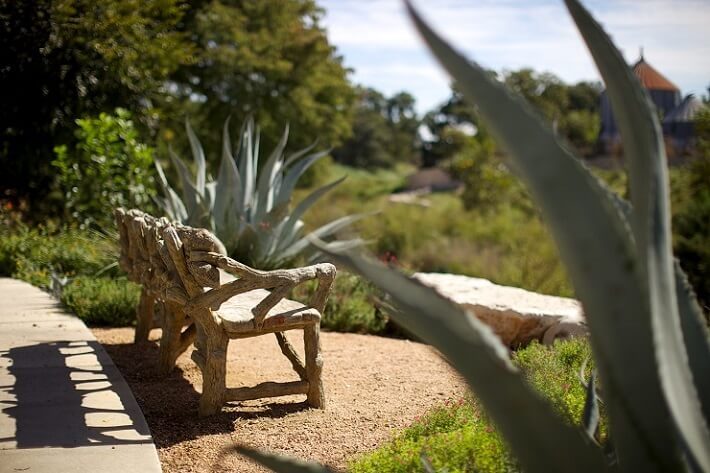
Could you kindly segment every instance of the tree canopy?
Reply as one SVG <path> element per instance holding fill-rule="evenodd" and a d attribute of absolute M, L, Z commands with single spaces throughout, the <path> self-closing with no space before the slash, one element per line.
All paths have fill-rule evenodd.
<path fill-rule="evenodd" d="M 0 5 L 0 85 L 3 105 L 0 109 L 0 132 L 3 136 L 0 148 L 0 165 L 3 170 L 0 186 L 23 193 L 33 192 L 42 194 L 48 185 L 49 169 L 53 145 L 71 138 L 76 119 L 120 106 L 143 111 L 143 116 L 148 117 L 152 101 L 161 93 L 164 82 L 180 64 L 188 62 L 192 51 L 183 34 L 176 29 L 185 10 L 178 0 L 14 0 L 1 0 Z"/>
<path fill-rule="evenodd" d="M 318 138 L 324 146 L 336 145 L 350 134 L 351 110 L 355 96 L 347 77 L 347 72 L 319 23 L 322 13 L 313 0 L 245 1 L 227 0 L 0 0 L 0 85 L 3 106 L 0 112 L 0 164 L 3 170 L 0 189 L 41 200 L 50 184 L 52 149 L 58 143 L 71 143 L 76 120 L 122 107 L 132 112 L 144 141 L 157 146 L 166 139 L 179 149 L 187 144 L 183 133 L 185 116 L 189 116 L 210 154 L 219 154 L 222 123 L 230 115 L 235 128 L 249 115 L 253 115 L 262 128 L 262 140 L 267 148 L 277 140 L 288 122 L 291 126 L 290 144 L 302 148 Z"/>
<path fill-rule="evenodd" d="M 358 100 L 353 121 L 353 135 L 340 146 L 333 151 L 334 158 L 341 163 L 357 167 L 369 168 L 378 167 L 389 167 L 398 162 L 417 163 L 419 154 L 418 149 L 419 145 L 418 132 L 420 122 L 415 109 L 415 98 L 407 92 L 399 92 L 388 98 L 374 88 L 362 88 L 358 89 Z"/>

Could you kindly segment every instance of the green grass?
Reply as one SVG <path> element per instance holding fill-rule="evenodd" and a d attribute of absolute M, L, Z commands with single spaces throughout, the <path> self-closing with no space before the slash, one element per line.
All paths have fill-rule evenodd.
<path fill-rule="evenodd" d="M 464 399 L 452 400 L 431 411 L 398 434 L 390 441 L 376 450 L 353 460 L 348 469 L 354 473 L 407 472 L 425 471 L 420 458 L 423 453 L 430 460 L 436 471 L 459 472 L 519 472 L 519 467 L 510 454 L 504 442 L 472 396 Z M 588 343 L 581 339 L 557 342 L 551 349 L 535 343 L 513 354 L 513 361 L 522 369 L 531 385 L 550 401 L 564 419 L 573 424 L 578 424 L 581 418 L 586 393 L 577 376 L 583 362 L 590 354 Z M 603 422 L 601 430 L 603 439 L 605 438 L 606 426 Z"/>

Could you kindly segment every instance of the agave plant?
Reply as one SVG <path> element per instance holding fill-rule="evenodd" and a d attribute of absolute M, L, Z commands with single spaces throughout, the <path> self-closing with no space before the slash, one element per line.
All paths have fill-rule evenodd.
<path fill-rule="evenodd" d="M 430 49 L 478 111 L 501 144 L 507 149 L 512 169 L 527 186 L 550 227 L 586 313 L 591 343 L 610 424 L 610 454 L 600 448 L 589 434 L 595 430 L 591 424 L 582 429 L 567 425 L 524 381 L 509 360 L 508 353 L 491 331 L 473 316 L 426 287 L 370 259 L 350 252 L 333 254 L 389 293 L 402 312 L 392 316 L 414 334 L 438 348 L 463 374 L 526 472 L 664 472 L 675 471 L 710 472 L 710 375 L 710 348 L 707 329 L 694 295 L 671 252 L 669 206 L 666 160 L 659 122 L 648 97 L 603 29 L 576 0 L 565 2 L 604 79 L 622 135 L 631 187 L 629 203 L 609 191 L 583 164 L 525 102 L 455 50 L 430 29 L 411 6 L 407 4 L 412 19 Z M 243 448 L 241 452 L 281 471 L 319 471 L 315 465 L 284 466 L 284 460 Z M 587 412 L 592 412 L 595 400 L 594 383 L 589 382 Z M 585 415 L 586 422 L 593 422 L 595 415 Z"/>
<path fill-rule="evenodd" d="M 314 145 L 288 156 L 284 154 L 289 130 L 287 125 L 279 142 L 264 164 L 259 169 L 259 132 L 250 117 L 242 126 L 239 142 L 233 154 L 229 131 L 229 118 L 224 124 L 221 162 L 216 180 L 208 180 L 205 153 L 190 123 L 186 120 L 186 129 L 197 171 L 194 176 L 185 162 L 170 148 L 169 154 L 178 174 L 182 191 L 182 200 L 169 183 L 159 162 L 155 162 L 164 197 L 158 199 L 158 204 L 169 218 L 191 226 L 207 228 L 221 240 L 227 253 L 245 263 L 264 269 L 282 266 L 300 255 L 311 259 L 316 256 L 304 235 L 302 216 L 322 196 L 343 181 L 345 177 L 316 189 L 290 211 L 291 200 L 297 182 L 304 172 L 317 161 L 327 155 L 327 151 L 311 153 Z M 363 214 L 341 217 L 317 229 L 314 233 L 321 238 L 330 236 L 359 219 Z M 359 238 L 329 243 L 331 249 L 344 249 L 356 247 L 363 243 Z"/>

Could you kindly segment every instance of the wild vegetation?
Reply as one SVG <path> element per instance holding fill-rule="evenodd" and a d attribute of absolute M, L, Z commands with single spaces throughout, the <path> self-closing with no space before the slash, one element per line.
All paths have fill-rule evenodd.
<path fill-rule="evenodd" d="M 599 125 L 598 83 L 565 84 L 551 73 L 531 71 L 478 71 L 472 87 L 468 70 L 428 31 L 428 39 L 458 80 L 449 100 L 423 115 L 417 115 L 414 98 L 404 91 L 390 95 L 349 83 L 344 65 L 321 26 L 322 12 L 312 0 L 248 2 L 158 1 L 21 0 L 0 3 L 0 57 L 7 66 L 0 71 L 3 88 L 11 91 L 0 113 L 0 275 L 16 277 L 56 293 L 65 306 L 91 325 L 132 325 L 139 291 L 117 267 L 111 208 L 135 206 L 217 232 L 230 253 L 257 267 L 302 264 L 314 254 L 304 237 L 309 231 L 340 238 L 340 249 L 363 243 L 385 266 L 374 269 L 351 260 L 367 277 L 341 268 L 322 320 L 323 329 L 393 336 L 413 336 L 436 345 L 470 377 L 476 377 L 459 356 L 473 357 L 470 341 L 495 365 L 509 366 L 506 354 L 476 325 L 457 309 L 425 298 L 406 310 L 430 321 L 420 327 L 386 309 L 401 280 L 387 270 L 459 273 L 553 295 L 580 297 L 589 307 L 592 341 L 561 343 L 550 349 L 535 345 L 512 355 L 521 377 L 512 370 L 490 374 L 516 386 L 521 379 L 537 390 L 514 391 L 529 401 L 536 428 L 519 419 L 530 444 L 544 450 L 560 431 L 570 435 L 555 447 L 568 449 L 593 465 L 628 454 L 640 472 L 662 466 L 682 469 L 677 439 L 687 439 L 687 457 L 702 463 L 697 446 L 704 427 L 678 405 L 682 398 L 691 408 L 696 386 L 707 419 L 707 387 L 696 376 L 705 348 L 702 339 L 692 338 L 690 380 L 681 360 L 686 349 L 677 332 L 695 324 L 696 309 L 679 276 L 677 292 L 669 287 L 669 239 L 707 317 L 710 297 L 710 111 L 696 119 L 697 144 L 688 164 L 669 169 L 670 193 L 666 200 L 662 152 L 645 142 L 628 149 L 629 171 L 591 169 L 603 186 L 556 145 L 549 145 L 572 188 L 549 195 L 522 166 L 519 131 L 541 128 L 518 117 L 543 117 L 547 143 L 556 138 L 582 158 L 594 154 Z M 435 471 L 555 471 L 555 457 L 535 459 L 491 400 L 507 390 L 495 383 L 494 390 L 435 409 L 380 449 L 351 463 L 354 471 L 410 471 L 432 465 Z M 413 204 L 393 203 L 388 196 L 405 188 L 407 178 L 420 164 L 441 166 L 465 185 L 459 194 L 428 194 Z M 599 426 L 581 414 L 594 406 L 576 374 L 591 351 L 607 363 L 598 363 L 604 403 Z M 607 59 L 616 57 L 581 9 L 570 1 L 576 20 Z M 515 137 L 485 105 L 486 94 L 494 92 L 514 114 L 504 117 L 518 127 Z M 583 274 L 573 253 L 593 253 L 608 267 L 595 279 Z M 594 440 L 606 448 L 607 456 L 574 441 L 582 417 Z M 598 294 L 608 278 L 628 289 L 613 302 Z M 653 217 L 638 211 L 651 201 L 660 209 L 659 233 L 647 232 Z M 663 451 L 654 467 L 637 444 L 639 437 Z M 561 216 L 550 201 L 585 203 L 590 207 Z M 606 316 L 634 313 L 634 329 L 617 325 Z M 662 259 L 658 273 L 644 256 L 655 249 Z M 510 100 L 499 84 L 523 98 L 532 108 Z M 635 361 L 632 381 L 620 351 Z M 317 140 L 322 153 L 297 153 Z M 530 393 L 540 393 L 552 406 L 527 399 Z M 670 327 L 657 315 L 666 309 L 674 323 Z M 668 345 L 657 351 L 650 334 Z M 229 144 L 228 133 L 241 138 L 236 148 Z M 405 285 L 409 299 L 421 288 Z M 617 246 L 594 246 L 613 237 Z M 442 315 L 448 311 L 461 320 L 452 322 Z M 668 380 L 674 369 L 686 378 Z M 622 434 L 608 437 L 616 422 Z M 583 380 L 591 384 L 591 361 Z M 623 75 L 617 60 L 613 80 Z M 584 187 L 596 197 L 574 193 Z M 183 131 L 186 116 L 194 127 Z M 594 225 L 578 221 L 583 213 Z"/>

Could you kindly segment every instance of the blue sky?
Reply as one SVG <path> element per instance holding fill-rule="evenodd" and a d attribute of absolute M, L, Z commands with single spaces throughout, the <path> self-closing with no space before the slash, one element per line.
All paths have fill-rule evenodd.
<path fill-rule="evenodd" d="M 593 63 L 561 0 L 415 0 L 415 5 L 438 31 L 458 48 L 486 67 L 498 70 L 531 67 L 536 70 L 552 72 L 567 82 L 599 79 Z M 343 56 L 346 66 L 353 68 L 353 82 L 374 87 L 388 95 L 401 90 L 410 91 L 417 99 L 419 112 L 428 111 L 449 96 L 449 80 L 430 56 L 412 28 L 400 0 L 322 0 L 318 3 L 327 11 L 323 21 L 331 42 Z M 639 47 L 643 46 L 645 59 L 679 87 L 683 93 L 707 94 L 707 88 L 710 84 L 710 0 L 586 0 L 585 4 L 604 26 L 630 63 L 638 59 Z"/>

